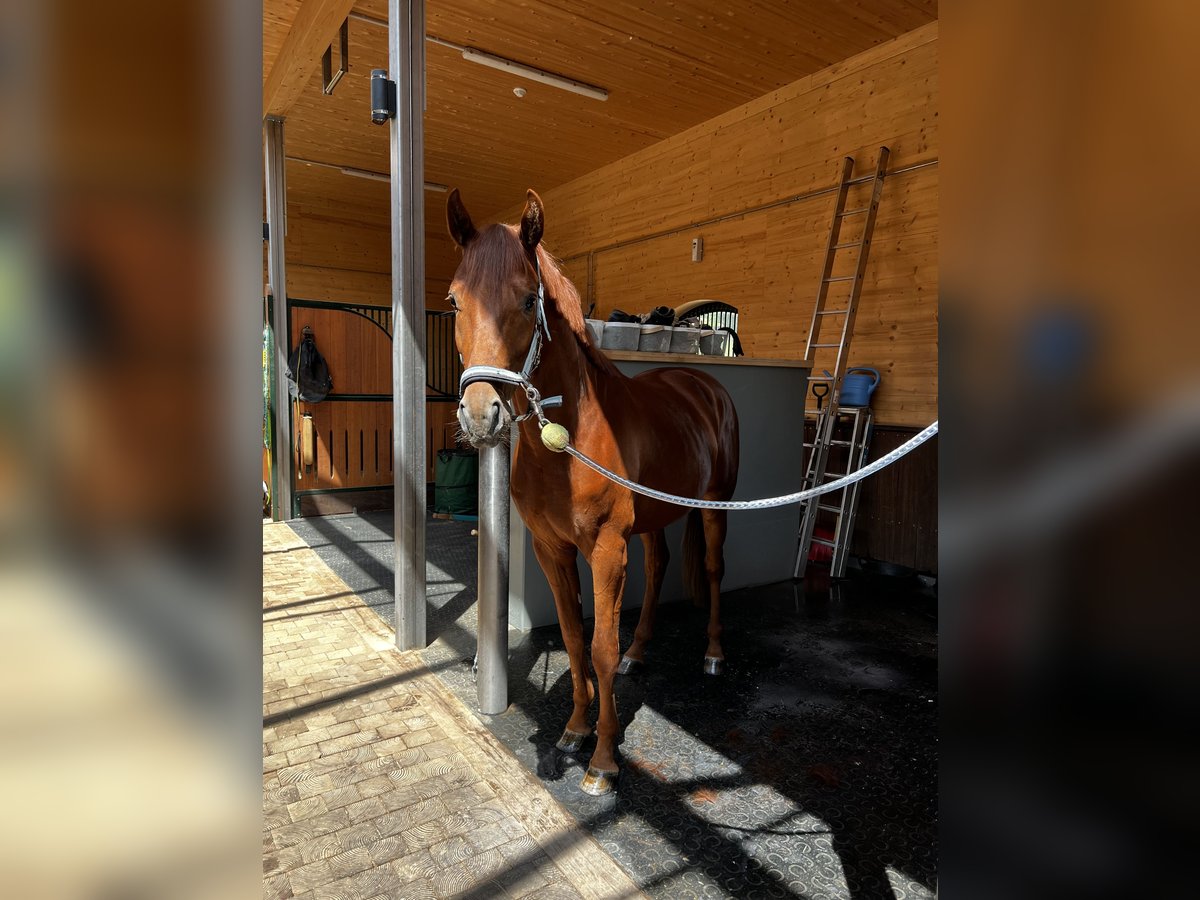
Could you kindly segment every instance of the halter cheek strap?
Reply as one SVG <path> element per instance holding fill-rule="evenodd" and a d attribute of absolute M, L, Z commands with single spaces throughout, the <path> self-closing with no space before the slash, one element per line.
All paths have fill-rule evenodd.
<path fill-rule="evenodd" d="M 493 366 L 479 365 L 465 369 L 460 378 L 460 396 L 470 384 L 482 382 L 510 384 L 522 388 L 530 402 L 530 411 L 523 415 L 518 416 L 511 404 L 505 401 L 512 420 L 519 422 L 536 415 L 540 422 L 544 422 L 543 408 L 562 405 L 563 399 L 561 395 L 543 399 L 530 380 L 541 359 L 543 343 L 551 340 L 545 309 L 544 286 L 540 270 L 540 263 L 535 256 L 535 265 L 538 281 L 537 288 L 535 322 L 530 345 L 522 369 L 518 372 Z"/>

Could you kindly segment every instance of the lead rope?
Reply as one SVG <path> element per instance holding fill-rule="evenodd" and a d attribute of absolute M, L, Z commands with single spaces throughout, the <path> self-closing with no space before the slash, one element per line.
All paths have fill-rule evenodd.
<path fill-rule="evenodd" d="M 678 496 L 653 489 L 629 480 L 609 470 L 570 444 L 568 432 L 563 426 L 547 421 L 531 396 L 541 427 L 541 438 L 547 448 L 556 452 L 565 452 L 596 472 L 629 490 L 660 501 L 697 509 L 732 510 L 766 509 L 793 504 L 846 487 L 871 475 L 898 460 L 938 432 L 938 424 L 936 420 L 908 441 L 866 466 L 832 482 L 783 496 L 746 501 L 709 501 Z"/>
<path fill-rule="evenodd" d="M 633 482 L 605 468 L 572 445 L 566 427 L 546 419 L 543 407 L 561 406 L 564 398 L 557 396 L 543 399 L 529 379 L 540 361 L 543 335 L 549 342 L 550 333 L 544 309 L 544 289 L 539 262 L 535 256 L 534 263 L 538 281 L 535 320 L 532 340 L 522 371 L 518 372 L 490 366 L 471 366 L 460 376 L 460 395 L 466 386 L 477 381 L 505 383 L 523 388 L 531 409 L 519 417 L 510 404 L 506 403 L 513 420 L 519 423 L 533 416 L 537 417 L 542 443 L 553 452 L 565 452 L 596 472 L 629 490 L 660 501 L 697 509 L 732 510 L 766 509 L 793 504 L 847 487 L 871 475 L 901 458 L 938 432 L 938 424 L 936 420 L 911 439 L 872 463 L 835 481 L 783 496 L 747 501 L 711 501 L 684 497 L 663 492 Z"/>

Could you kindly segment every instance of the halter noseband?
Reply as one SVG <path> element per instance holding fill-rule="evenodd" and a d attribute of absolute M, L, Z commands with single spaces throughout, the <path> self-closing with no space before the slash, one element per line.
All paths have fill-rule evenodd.
<path fill-rule="evenodd" d="M 537 276 L 537 288 L 535 322 L 530 347 L 520 372 L 493 366 L 477 365 L 465 369 L 460 377 L 460 397 L 470 384 L 481 382 L 509 384 L 523 389 L 530 403 L 530 411 L 519 417 L 509 401 L 504 402 L 513 421 L 520 422 L 536 414 L 540 424 L 546 421 L 541 409 L 562 405 L 563 399 L 561 395 L 544 399 L 529 380 L 541 361 L 543 341 L 549 342 L 551 337 L 545 312 L 544 287 L 539 264 L 535 251 L 534 263 Z"/>

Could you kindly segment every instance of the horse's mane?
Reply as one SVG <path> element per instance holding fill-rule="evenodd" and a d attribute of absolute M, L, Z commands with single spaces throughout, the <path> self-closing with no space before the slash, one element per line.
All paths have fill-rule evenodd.
<path fill-rule="evenodd" d="M 513 277 L 524 271 L 529 259 L 520 243 L 519 226 L 495 224 L 480 229 L 464 251 L 463 260 L 458 273 L 465 283 L 476 284 L 488 279 Z M 603 372 L 618 374 L 616 366 L 594 342 L 584 319 L 581 300 L 576 288 L 562 271 L 559 261 L 539 243 L 537 253 L 548 305 L 565 321 L 586 358 Z"/>

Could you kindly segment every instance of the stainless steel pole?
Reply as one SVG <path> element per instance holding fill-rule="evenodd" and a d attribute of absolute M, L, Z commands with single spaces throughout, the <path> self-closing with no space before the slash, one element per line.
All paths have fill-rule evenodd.
<path fill-rule="evenodd" d="M 426 494 L 423 138 L 425 21 L 423 0 L 388 0 L 389 77 L 396 82 L 397 108 L 390 130 L 393 364 L 395 615 L 396 646 L 401 650 L 426 646 L 426 559 L 425 536 Z"/>
<path fill-rule="evenodd" d="M 292 449 L 290 413 L 291 407 L 286 376 L 290 339 L 288 328 L 285 255 L 286 207 L 284 119 L 267 115 L 264 125 L 266 206 L 268 239 L 268 284 L 272 296 L 274 376 L 273 393 L 272 517 L 275 521 L 290 519 L 293 515 Z"/>
<path fill-rule="evenodd" d="M 478 632 L 478 673 L 477 688 L 480 711 L 485 714 L 499 714 L 508 706 L 508 608 L 509 584 L 509 504 L 510 450 L 507 443 L 480 450 L 479 495 L 478 584 L 477 618 Z"/>

